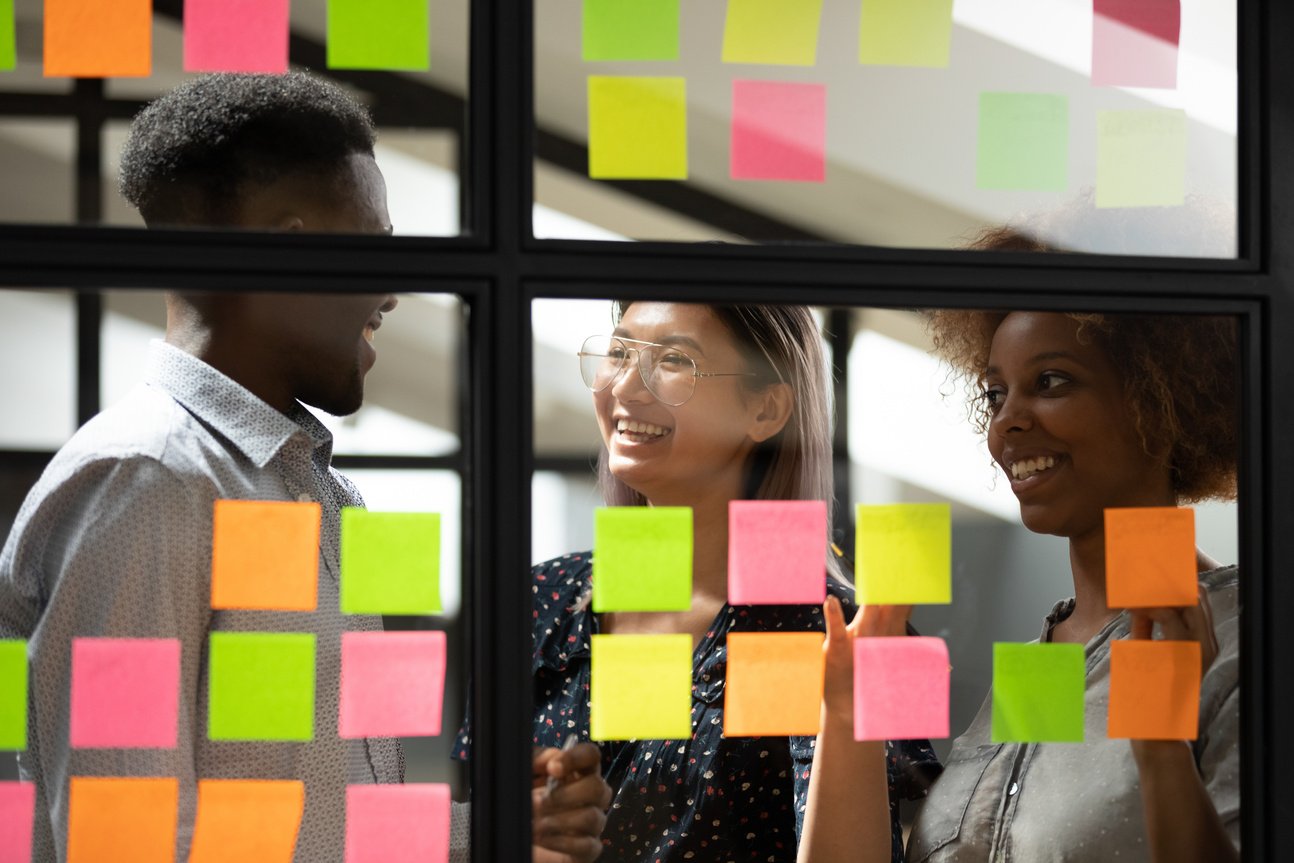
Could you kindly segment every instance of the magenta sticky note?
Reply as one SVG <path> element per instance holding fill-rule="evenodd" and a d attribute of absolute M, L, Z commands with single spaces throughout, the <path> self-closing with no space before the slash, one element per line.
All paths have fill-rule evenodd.
<path fill-rule="evenodd" d="M 445 863 L 448 859 L 450 816 L 450 788 L 444 784 L 405 784 L 401 785 L 351 785 L 346 788 L 346 822 L 344 863 L 387 863 L 394 860 L 416 860 L 422 863 Z"/>
<path fill-rule="evenodd" d="M 823 182 L 825 177 L 826 105 L 826 86 L 818 84 L 746 80 L 734 80 L 732 95 L 731 149 L 730 174 L 735 179 Z"/>
<path fill-rule="evenodd" d="M 949 734 L 950 667 L 947 644 L 939 637 L 862 637 L 854 639 L 854 735 L 856 740 L 890 740 L 947 738 Z"/>
<path fill-rule="evenodd" d="M 406 631 L 402 632 L 345 632 L 341 639 L 339 734 L 342 738 L 435 736 L 441 733 L 443 693 L 446 667 L 446 635 L 439 631 Z"/>
<path fill-rule="evenodd" d="M 35 792 L 35 783 L 19 782 L 0 782 L 0 863 L 27 863 L 31 858 Z"/>
<path fill-rule="evenodd" d="M 179 639 L 73 638 L 72 645 L 69 740 L 72 748 L 174 748 L 177 744 L 177 718 L 181 647 Z"/>
<path fill-rule="evenodd" d="M 729 502 L 728 602 L 733 605 L 822 604 L 826 595 L 827 509 L 824 501 L 790 501 L 753 500 Z"/>
<path fill-rule="evenodd" d="M 1093 0 L 1092 83 L 1099 86 L 1142 87 L 1176 89 L 1181 20 L 1181 0 Z"/>
<path fill-rule="evenodd" d="M 184 19 L 184 67 L 185 71 L 208 72 L 285 73 L 288 67 L 289 23 L 289 0 L 185 0 Z"/>

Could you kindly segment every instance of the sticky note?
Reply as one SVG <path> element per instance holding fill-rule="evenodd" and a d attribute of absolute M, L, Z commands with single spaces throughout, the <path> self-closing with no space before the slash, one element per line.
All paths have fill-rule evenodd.
<path fill-rule="evenodd" d="M 822 605 L 826 592 L 827 521 L 826 503 L 821 501 L 731 501 L 729 508 L 728 601 L 733 605 L 804 604 Z"/>
<path fill-rule="evenodd" d="M 16 68 L 16 46 L 15 17 L 13 0 L 0 0 L 0 70 L 12 70 Z"/>
<path fill-rule="evenodd" d="M 450 790 L 448 785 L 411 783 L 399 785 L 351 785 L 346 788 L 346 823 L 344 863 L 388 863 L 393 860 L 415 860 L 427 863 L 445 863 L 448 859 L 450 819 Z"/>
<path fill-rule="evenodd" d="M 0 751 L 24 751 L 27 745 L 28 669 L 27 645 L 25 640 L 0 640 Z"/>
<path fill-rule="evenodd" d="M 1181 0 L 1093 0 L 1092 61 L 1092 83 L 1096 85 L 1171 89 L 1177 86 L 1178 53 L 1181 25 Z"/>
<path fill-rule="evenodd" d="M 915 504 L 869 505 L 859 504 L 856 508 L 856 589 L 859 604 L 872 605 L 945 604 L 951 602 L 951 510 L 949 504 Z"/>
<path fill-rule="evenodd" d="M 208 72 L 285 73 L 288 67 L 289 23 L 289 0 L 185 0 L 183 24 L 184 28 L 184 67 L 185 71 Z"/>
<path fill-rule="evenodd" d="M 684 739 L 691 737 L 692 639 L 688 634 L 649 635 L 611 635 L 593 634 L 591 655 L 590 734 L 592 740 L 664 739 Z"/>
<path fill-rule="evenodd" d="M 595 513 L 594 550 L 592 565 L 592 604 L 595 612 L 641 611 L 682 611 L 690 608 L 692 592 L 692 510 L 687 507 L 647 507 L 627 506 L 598 508 Z"/>
<path fill-rule="evenodd" d="M 69 783 L 67 863 L 174 863 L 178 797 L 178 781 L 175 777 L 157 778 L 73 777 Z"/>
<path fill-rule="evenodd" d="M 429 0 L 327 0 L 327 67 L 334 69 L 363 69 L 424 71 L 430 68 L 430 43 Z"/>
<path fill-rule="evenodd" d="M 441 733 L 442 706 L 446 664 L 446 636 L 440 631 L 406 631 L 402 632 L 345 632 L 341 638 L 341 661 L 339 734 L 342 738 L 435 736 Z"/>
<path fill-rule="evenodd" d="M 1175 740 L 1193 740 L 1197 738 L 1201 682 L 1201 653 L 1199 641 L 1117 640 L 1111 643 L 1110 666 L 1110 688 L 1108 714 L 1108 737 L 1115 738 Z"/>
<path fill-rule="evenodd" d="M 151 74 L 152 0 L 44 0 L 44 75 L 48 77 L 145 77 Z"/>
<path fill-rule="evenodd" d="M 1083 645 L 1039 643 L 1033 644 L 996 643 L 993 647 L 992 721 L 991 742 L 1079 742 L 1083 741 L 1084 717 L 1085 664 Z"/>
<path fill-rule="evenodd" d="M 820 182 L 825 181 L 826 109 L 826 89 L 824 85 L 785 82 L 737 80 L 733 82 L 730 174 L 733 179 L 774 180 Z"/>
<path fill-rule="evenodd" d="M 779 65 L 811 66 L 815 64 L 823 0 L 728 0 L 722 48 L 722 62 Z"/>
<path fill-rule="evenodd" d="M 305 801 L 304 783 L 296 780 L 225 780 L 203 779 L 198 782 L 197 811 L 189 863 L 292 863 Z"/>
<path fill-rule="evenodd" d="M 318 503 L 271 501 L 217 500 L 213 509 L 211 602 L 214 609 L 260 609 L 294 611 L 307 611 L 316 609 L 320 522 L 320 507 Z"/>
<path fill-rule="evenodd" d="M 889 740 L 945 738 L 949 736 L 950 682 L 949 654 L 944 639 L 932 637 L 860 637 L 853 640 L 854 662 L 854 736 L 856 740 Z"/>
<path fill-rule="evenodd" d="M 1187 606 L 1199 604 L 1193 509 L 1173 507 L 1148 507 L 1144 508 L 1111 508 L 1105 510 L 1107 604 L 1112 608 Z"/>
<path fill-rule="evenodd" d="M 724 693 L 724 736 L 729 737 L 760 736 L 815 735 L 819 732 L 824 677 L 823 632 L 730 632 L 727 637 L 727 674 Z"/>
<path fill-rule="evenodd" d="M 1185 112 L 1179 109 L 1098 111 L 1097 181 L 1095 199 L 1097 208 L 1163 206 L 1181 206 L 1185 200 L 1187 149 L 1187 120 Z"/>
<path fill-rule="evenodd" d="M 583 0 L 582 52 L 584 61 L 628 61 L 677 60 L 679 56 L 679 0 Z"/>
<path fill-rule="evenodd" d="M 177 744 L 178 708 L 181 656 L 181 642 L 176 639 L 72 638 L 69 743 L 74 748 L 174 748 Z"/>
<path fill-rule="evenodd" d="M 341 611 L 350 614 L 428 615 L 442 610 L 440 594 L 440 515 L 435 513 L 390 513 L 347 507 L 341 513 L 340 561 L 341 573 L 340 596 Z"/>
<path fill-rule="evenodd" d="M 242 741 L 311 740 L 313 736 L 315 684 L 315 635 L 310 633 L 213 632 L 210 636 L 209 657 L 209 711 L 208 734 L 210 739 Z"/>
<path fill-rule="evenodd" d="M 977 160 L 977 186 L 986 189 L 1064 191 L 1068 184 L 1068 99 L 1062 95 L 1019 93 L 982 93 L 980 97 Z"/>
<path fill-rule="evenodd" d="M 12 861 L 16 863 L 26 863 L 31 860 L 35 793 L 35 784 L 26 782 L 0 782 L 0 861 Z"/>
<path fill-rule="evenodd" d="M 688 175 L 685 78 L 672 77 L 590 76 L 588 80 L 589 174 L 592 179 L 686 179 Z"/>
<path fill-rule="evenodd" d="M 860 26 L 859 59 L 861 64 L 915 67 L 945 68 L 949 65 L 950 47 L 953 24 L 953 0 L 862 0 Z"/>

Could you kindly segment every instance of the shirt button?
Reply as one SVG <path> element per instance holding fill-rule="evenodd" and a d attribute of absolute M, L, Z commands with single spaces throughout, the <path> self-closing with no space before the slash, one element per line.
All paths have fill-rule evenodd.
<path fill-rule="evenodd" d="M 1008 790 L 1008 796 L 1013 796 L 1017 794 L 1019 787 L 1017 782 L 1012 782 L 1012 783 Z"/>
<path fill-rule="evenodd" d="M 306 493 L 301 493 L 297 495 L 297 501 L 303 503 L 309 503 L 314 502 L 314 498 L 310 494 Z"/>

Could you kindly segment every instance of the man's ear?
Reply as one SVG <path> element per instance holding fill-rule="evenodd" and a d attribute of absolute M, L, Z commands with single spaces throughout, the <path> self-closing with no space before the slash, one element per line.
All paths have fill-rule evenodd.
<path fill-rule="evenodd" d="M 788 383 L 777 383 L 766 388 L 754 397 L 754 412 L 751 425 L 748 433 L 751 439 L 758 443 L 762 443 L 778 434 L 785 426 L 792 414 L 795 402 L 795 393 Z"/>

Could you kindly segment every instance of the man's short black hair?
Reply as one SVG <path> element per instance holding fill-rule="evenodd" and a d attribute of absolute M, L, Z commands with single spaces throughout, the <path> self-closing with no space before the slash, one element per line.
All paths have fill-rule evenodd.
<path fill-rule="evenodd" d="M 293 172 L 328 172 L 353 154 L 372 154 L 377 134 L 367 110 L 338 86 L 303 73 L 281 75 L 215 74 L 193 79 L 147 105 L 135 118 L 122 154 L 119 182 L 122 195 L 138 208 L 148 225 L 225 225 L 233 218 L 240 193 L 249 184 L 265 185 Z"/>

